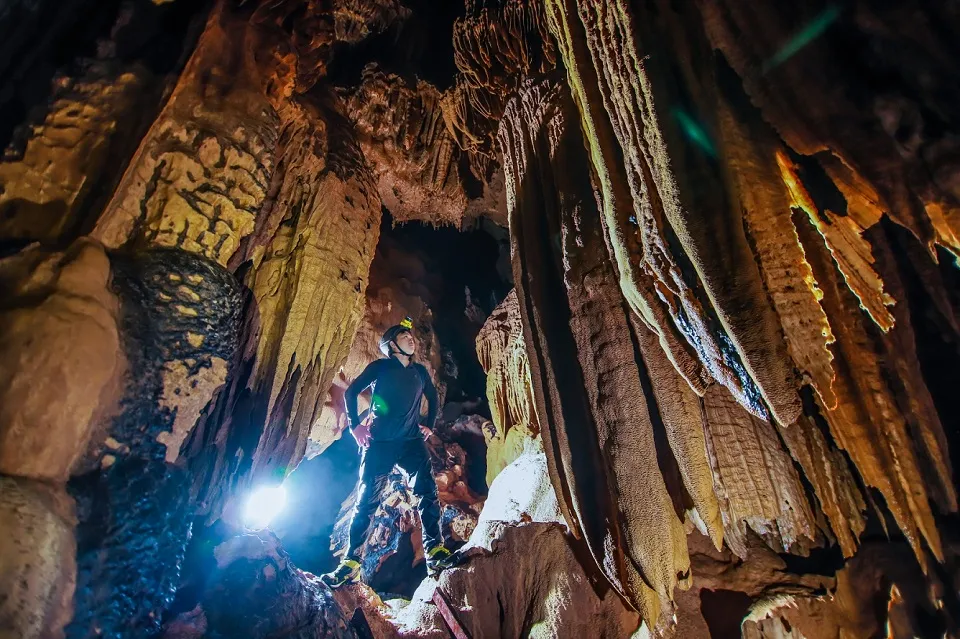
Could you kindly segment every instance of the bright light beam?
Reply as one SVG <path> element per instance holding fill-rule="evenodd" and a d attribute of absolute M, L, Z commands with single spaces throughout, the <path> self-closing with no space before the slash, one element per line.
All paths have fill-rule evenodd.
<path fill-rule="evenodd" d="M 261 486 L 248 497 L 244 511 L 244 525 L 251 529 L 259 530 L 267 527 L 272 520 L 284 510 L 287 500 L 286 488 L 282 484 L 276 485 Z"/>

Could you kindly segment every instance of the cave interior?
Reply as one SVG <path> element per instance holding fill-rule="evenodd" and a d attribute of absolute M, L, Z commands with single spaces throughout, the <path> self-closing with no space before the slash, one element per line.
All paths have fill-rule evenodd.
<path fill-rule="evenodd" d="M 1 639 L 198 639 L 530 637 L 817 639 L 960 637 L 960 531 L 956 474 L 960 453 L 960 7 L 946 1 L 514 0 L 12 0 L 0 6 L 0 591 Z M 332 590 L 320 578 L 344 557 L 363 453 L 347 425 L 344 390 L 379 353 L 379 336 L 406 317 L 412 320 L 417 356 L 439 391 L 439 418 L 425 444 L 439 498 L 443 540 L 463 561 L 435 576 L 428 575 L 414 479 L 397 467 L 382 488 L 360 556 L 361 582 Z"/>

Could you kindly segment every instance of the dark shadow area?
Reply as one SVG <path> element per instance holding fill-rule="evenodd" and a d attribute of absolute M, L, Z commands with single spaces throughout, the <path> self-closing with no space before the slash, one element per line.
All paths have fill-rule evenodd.
<path fill-rule="evenodd" d="M 395 22 L 382 33 L 365 39 L 356 44 L 339 43 L 329 70 L 328 76 L 336 86 L 354 86 L 359 83 L 363 67 L 374 62 L 386 71 L 396 74 L 414 84 L 418 78 L 427 81 L 442 91 L 452 87 L 457 70 L 454 62 L 453 29 L 455 20 L 465 15 L 464 2 L 438 2 L 434 0 L 407 0 L 402 4 L 412 10 L 412 14 L 405 20 Z"/>
<path fill-rule="evenodd" d="M 494 234 L 502 229 L 481 223 L 461 231 L 453 227 L 437 227 L 417 222 L 394 226 L 390 215 L 384 215 L 380 242 L 396 244 L 419 258 L 425 266 L 426 281 L 420 283 L 425 297 L 424 302 L 433 310 L 435 331 L 443 353 L 443 369 L 437 373 L 447 385 L 446 402 L 479 402 L 481 406 L 469 411 L 489 417 L 485 395 L 485 375 L 478 361 L 475 341 L 484 320 L 506 296 L 512 285 L 501 268 L 502 252 L 510 249 Z"/>
<path fill-rule="evenodd" d="M 701 607 L 701 613 L 709 628 L 711 639 L 735 639 L 741 637 L 741 623 L 752 603 L 752 599 L 743 592 L 727 590 L 713 590 L 705 589 L 700 591 Z"/>

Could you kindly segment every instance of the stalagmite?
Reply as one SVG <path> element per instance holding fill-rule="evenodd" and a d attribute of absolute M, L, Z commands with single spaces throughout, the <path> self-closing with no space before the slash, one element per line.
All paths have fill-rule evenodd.
<path fill-rule="evenodd" d="M 529 362 L 524 345 L 518 297 L 514 289 L 494 311 L 486 321 L 476 340 L 478 358 L 486 374 L 486 391 L 495 432 L 485 435 L 487 442 L 487 481 L 489 485 L 500 471 L 515 460 L 540 433 L 540 425 L 531 390 Z"/>

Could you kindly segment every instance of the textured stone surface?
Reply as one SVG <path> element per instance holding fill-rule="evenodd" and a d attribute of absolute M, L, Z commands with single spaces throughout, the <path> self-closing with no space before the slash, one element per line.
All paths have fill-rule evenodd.
<path fill-rule="evenodd" d="M 957 402 L 951 383 L 958 365 L 958 108 L 954 8 L 863 0 L 838 6 L 816 2 L 505 0 L 436 5 L 422 0 L 271 0 L 174 3 L 19 0 L 0 8 L 0 138 L 6 146 L 0 176 L 0 475 L 20 488 L 41 478 L 54 496 L 67 484 L 77 506 L 77 596 L 70 636 L 151 635 L 171 600 L 194 518 L 237 520 L 248 487 L 280 477 L 301 459 L 311 436 L 318 451 L 342 432 L 338 391 L 375 353 L 378 332 L 410 313 L 423 329 L 424 355 L 457 399 L 443 412 L 450 419 L 485 410 L 463 394 L 470 362 L 439 347 L 441 328 L 471 342 L 488 307 L 471 282 L 464 317 L 437 320 L 447 305 L 423 296 L 436 262 L 395 260 L 380 283 L 370 271 L 385 206 L 397 219 L 470 227 L 478 214 L 508 222 L 517 292 L 498 309 L 477 342 L 493 420 L 467 416 L 439 435 L 437 476 L 454 540 L 482 536 L 472 563 L 443 577 L 474 633 L 628 636 L 643 622 L 653 636 L 736 635 L 745 616 L 747 635 L 955 634 L 954 475 Z M 241 552 L 214 604 L 184 616 L 177 632 L 237 635 L 227 608 L 255 584 L 254 627 L 277 634 L 290 618 L 316 632 L 306 608 L 334 606 L 309 577 L 291 568 L 271 583 L 283 554 Z M 422 568 L 415 512 L 402 486 L 394 490 L 370 557 L 375 578 L 414 590 Z M 61 620 L 46 553 L 28 569 L 15 537 L 17 580 L 2 592 L 42 591 L 17 619 L 33 631 Z M 494 492 L 478 519 L 480 495 L 467 434 L 486 438 Z M 443 634 L 426 586 L 405 619 L 412 636 Z M 20 508 L 60 541 L 70 519 L 31 493 Z M 390 637 L 385 606 L 358 588 L 338 605 L 374 613 L 376 631 Z M 71 240 L 90 230 L 110 248 Z M 53 245 L 13 255 L 31 237 Z"/>
<path fill-rule="evenodd" d="M 477 351 L 480 362 L 486 374 L 487 397 L 493 421 L 484 431 L 487 448 L 487 484 L 491 483 L 497 475 L 529 446 L 539 447 L 539 425 L 532 395 L 529 366 L 523 339 L 518 297 L 513 290 L 487 319 L 477 338 Z"/>
<path fill-rule="evenodd" d="M 670 390 L 653 343 L 641 339 L 645 363 L 655 374 L 654 390 L 680 469 L 692 501 L 710 504 L 698 451 L 674 445 L 677 423 L 696 423 L 698 402 L 707 443 L 721 442 L 713 451 L 715 487 L 730 547 L 744 551 L 728 522 L 755 520 L 774 549 L 781 542 L 802 554 L 820 539 L 821 529 L 851 557 L 866 526 L 864 484 L 877 490 L 924 565 L 923 542 L 937 559 L 945 556 L 933 512 L 956 512 L 940 418 L 931 407 L 929 381 L 943 372 L 917 369 L 917 316 L 903 307 L 911 295 L 903 262 L 890 247 L 888 217 L 928 245 L 953 246 L 952 205 L 945 203 L 945 182 L 929 177 L 950 175 L 954 164 L 938 151 L 953 145 L 954 111 L 932 87 L 952 85 L 953 72 L 941 64 L 942 36 L 918 36 L 930 22 L 955 25 L 955 17 L 939 12 L 862 3 L 848 13 L 806 4 L 788 12 L 768 4 L 760 13 L 723 3 L 599 3 L 559 0 L 547 4 L 547 15 L 580 115 L 610 251 L 625 299 L 696 395 Z M 731 394 L 727 407 L 745 406 L 759 421 L 718 414 L 713 379 Z M 718 457 L 742 461 L 746 449 L 758 460 L 737 472 L 716 474 Z M 764 466 L 782 469 L 759 483 L 741 481 Z M 843 65 L 830 64 L 852 40 L 862 43 Z M 933 127 L 919 104 L 936 105 L 943 126 Z M 867 69 L 891 79 L 882 87 L 861 81 Z M 921 90 L 906 68 L 928 68 Z M 935 277 L 918 284 L 942 301 Z M 792 462 L 797 463 L 814 491 L 811 502 Z M 956 330 L 946 329 L 943 345 L 955 343 Z M 704 520 L 703 527 L 717 542 L 717 527 Z M 799 103 L 816 104 L 809 115 L 796 108 Z M 861 88 L 838 95 L 838 86 Z M 752 515 L 732 515 L 741 506 Z M 865 51 L 884 51 L 876 60 Z"/>
<path fill-rule="evenodd" d="M 72 615 L 72 600 L 76 576 L 73 502 L 63 490 L 30 480 L 0 476 L 0 526 L 5 531 L 0 547 L 0 636 L 32 639 L 63 638 L 63 627 Z"/>
<path fill-rule="evenodd" d="M 210 260 L 176 249 L 156 248 L 138 253 L 119 253 L 111 256 L 111 286 L 120 302 L 120 333 L 129 373 L 125 376 L 119 411 L 92 442 L 78 472 L 69 480 L 69 491 L 77 502 L 77 590 L 74 616 L 66 634 L 72 638 L 157 633 L 164 610 L 173 600 L 186 547 L 191 533 L 194 495 L 185 462 L 174 466 L 166 460 L 179 460 L 179 438 L 185 434 L 178 426 L 178 417 L 211 407 L 224 379 L 206 374 L 235 356 L 240 328 L 240 287 L 232 275 Z M 170 391 L 170 370 L 184 372 L 181 394 Z M 199 410 L 196 403 L 207 401 Z"/>
<path fill-rule="evenodd" d="M 0 473 L 63 483 L 85 452 L 96 426 L 116 411 L 121 388 L 121 376 L 127 366 L 118 335 L 118 301 L 109 289 L 110 263 L 100 243 L 81 239 L 64 252 L 52 253 L 34 247 L 0 262 L 0 296 L 3 300 L 0 315 L 0 435 Z"/>
<path fill-rule="evenodd" d="M 541 453 L 525 453 L 505 469 L 491 485 L 489 497 L 477 527 L 464 551 L 470 558 L 466 565 L 443 572 L 438 580 L 425 580 L 409 604 L 400 610 L 384 613 L 405 637 L 445 637 L 447 630 L 430 598 L 437 587 L 441 590 L 465 629 L 474 637 L 501 636 L 551 637 L 556 636 L 627 637 L 638 628 L 640 620 L 612 590 L 596 586 L 591 573 L 584 570 L 576 557 L 581 550 L 573 539 L 565 533 L 556 498 L 544 472 L 546 460 Z"/>
<path fill-rule="evenodd" d="M 33 128 L 23 151 L 15 154 L 9 152 L 0 165 L 0 237 L 53 241 L 70 236 L 83 222 L 84 205 L 103 179 L 105 166 L 112 161 L 111 155 L 123 149 L 138 122 L 129 113 L 145 106 L 142 102 L 150 72 L 140 67 L 123 68 L 116 64 L 98 61 L 89 64 L 85 72 L 77 77 L 64 76 L 58 79 L 44 121 Z"/>
<path fill-rule="evenodd" d="M 790 424 L 801 411 L 781 342 L 776 335 L 778 326 L 765 297 L 755 263 L 742 232 L 738 208 L 730 207 L 712 176 L 702 166 L 703 159 L 676 148 L 658 120 L 652 77 L 641 61 L 643 53 L 628 10 L 620 3 L 550 2 L 553 32 L 559 36 L 574 94 L 588 126 L 586 140 L 592 156 L 603 165 L 600 177 L 606 226 L 621 278 L 621 289 L 634 310 L 655 329 L 681 371 L 698 391 L 702 388 L 700 367 L 730 390 L 747 408 L 762 418 L 767 415 L 766 403 L 781 423 Z M 688 174 L 672 171 L 668 157 L 681 154 L 692 163 Z M 697 189 L 685 188 L 694 175 L 705 181 Z M 713 209 L 714 216 L 698 215 L 700 207 Z M 722 244 L 726 250 L 714 253 L 707 244 Z M 623 155 L 623 166 L 612 158 L 620 148 Z"/>
<path fill-rule="evenodd" d="M 366 157 L 374 167 L 379 194 L 384 204 L 398 222 L 424 220 L 436 224 L 460 225 L 467 207 L 467 198 L 459 172 L 461 152 L 444 120 L 440 91 L 424 81 L 410 86 L 399 77 L 368 66 L 364 71 L 360 84 L 345 100 L 346 109 L 355 123 L 360 143 Z"/>
<path fill-rule="evenodd" d="M 207 637 L 248 637 L 252 639 L 279 636 L 303 638 L 351 638 L 357 636 L 334 602 L 332 593 L 317 577 L 299 570 L 291 563 L 275 536 L 268 532 L 257 534 L 246 534 L 229 539 L 215 548 L 216 565 L 202 603 L 207 623 Z"/>
<path fill-rule="evenodd" d="M 703 400 L 707 434 L 707 443 L 719 499 L 724 506 L 726 540 L 731 549 L 743 558 L 747 555 L 745 536 L 747 526 L 768 541 L 774 549 L 801 554 L 817 540 L 818 532 L 814 515 L 791 459 L 780 443 L 774 427 L 744 410 L 723 387 L 716 385 L 708 388 Z"/>

